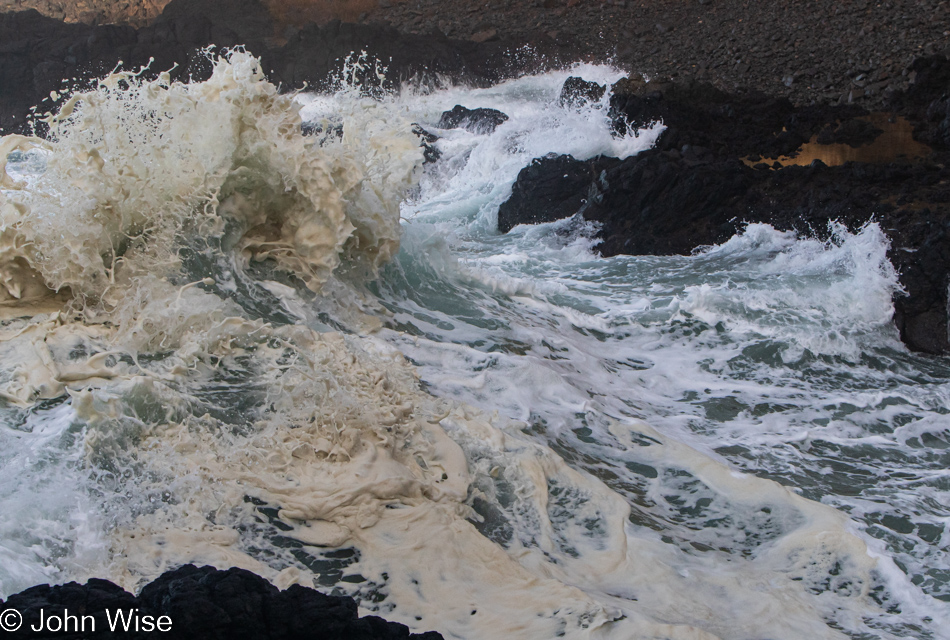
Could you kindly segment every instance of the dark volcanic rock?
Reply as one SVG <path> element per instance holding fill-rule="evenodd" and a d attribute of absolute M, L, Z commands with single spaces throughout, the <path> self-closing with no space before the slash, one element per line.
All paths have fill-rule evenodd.
<path fill-rule="evenodd" d="M 910 87 L 906 93 L 896 96 L 893 101 L 894 107 L 915 123 L 914 138 L 937 149 L 950 150 L 950 61 L 942 55 L 917 59 L 910 67 L 911 73 L 915 74 L 916 80 Z"/>
<path fill-rule="evenodd" d="M 221 571 L 208 567 L 186 566 L 167 572 L 144 588 L 139 596 L 135 597 L 108 581 L 93 579 L 83 585 L 72 583 L 60 586 L 41 585 L 11 596 L 5 603 L 0 602 L 0 611 L 12 607 L 23 615 L 23 625 L 8 637 L 87 639 L 126 638 L 132 640 L 160 637 L 170 640 L 201 638 L 210 640 L 244 638 L 257 640 L 298 639 L 329 640 L 437 640 L 443 637 L 437 633 L 411 634 L 405 625 L 389 622 L 373 616 L 359 618 L 355 601 L 351 598 L 330 596 L 296 585 L 282 592 L 259 576 L 238 568 Z M 139 616 L 151 616 L 153 622 L 165 615 L 170 622 L 170 631 L 147 633 L 141 625 L 138 630 L 110 632 L 109 615 L 114 620 L 119 609 L 125 612 L 137 610 Z M 78 616 L 67 632 L 33 632 L 30 628 L 38 625 L 41 609 L 45 616 Z"/>
<path fill-rule="evenodd" d="M 52 90 L 61 91 L 64 79 L 93 79 L 107 74 L 122 60 L 125 68 L 138 69 L 154 58 L 150 68 L 157 73 L 179 65 L 173 74 L 173 80 L 206 79 L 212 66 L 198 50 L 207 46 L 230 47 L 242 45 L 261 58 L 263 69 L 271 80 L 288 91 L 305 86 L 323 88 L 348 55 L 362 51 L 386 63 L 391 87 L 412 77 L 423 83 L 442 75 L 481 86 L 498 80 L 506 74 L 534 67 L 538 62 L 527 57 L 511 58 L 507 53 L 510 44 L 503 40 L 482 44 L 451 39 L 439 34 L 425 36 L 400 33 L 391 27 L 378 24 L 351 24 L 334 21 L 324 25 L 308 24 L 277 35 L 279 28 L 261 0 L 172 0 L 154 24 L 137 30 L 131 27 L 66 24 L 43 16 L 34 10 L 0 15 L 0 134 L 26 130 L 25 120 L 31 108 L 47 98 Z M 375 72 L 366 70 L 364 80 L 377 81 Z M 44 112 L 54 105 L 48 102 L 39 109 Z"/>
<path fill-rule="evenodd" d="M 591 186 L 598 192 L 592 196 L 584 217 L 601 223 L 603 242 L 600 249 L 605 255 L 627 254 L 688 254 L 696 247 L 722 241 L 734 234 L 741 221 L 735 221 L 738 201 L 754 181 L 754 171 L 737 160 L 722 160 L 692 165 L 676 153 L 646 153 L 625 160 L 606 171 L 599 181 Z"/>
<path fill-rule="evenodd" d="M 596 103 L 602 99 L 607 87 L 591 81 L 587 81 L 580 77 L 572 76 L 565 81 L 560 92 L 558 101 L 561 106 L 580 107 L 590 103 Z"/>
<path fill-rule="evenodd" d="M 439 136 L 423 128 L 420 124 L 414 123 L 412 127 L 412 132 L 420 138 L 420 146 L 423 147 L 424 163 L 427 164 L 433 163 L 439 160 L 442 154 L 440 150 L 435 146 L 435 142 L 439 140 Z"/>
<path fill-rule="evenodd" d="M 732 208 L 755 181 L 756 171 L 737 161 L 722 161 L 691 165 L 678 154 L 649 151 L 624 160 L 602 157 L 582 162 L 569 156 L 556 156 L 537 160 L 520 172 L 509 199 L 499 208 L 499 229 L 505 232 L 517 224 L 547 222 L 582 213 L 584 218 L 601 223 L 599 251 L 606 256 L 621 254 L 650 255 L 688 254 L 696 247 L 729 239 L 742 225 Z"/>
<path fill-rule="evenodd" d="M 739 86 L 754 86 L 769 94 L 785 96 L 802 105 L 820 101 L 859 100 L 867 107 L 881 108 L 891 92 L 905 89 L 911 78 L 904 72 L 917 56 L 944 52 L 947 46 L 946 26 L 950 19 L 950 4 L 936 0 L 892 0 L 882 3 L 850 1 L 750 3 L 746 0 L 721 0 L 706 2 L 677 0 L 586 2 L 559 0 L 490 0 L 478 5 L 477 20 L 470 2 L 455 0 L 432 2 L 392 0 L 323 2 L 296 0 L 267 0 L 284 17 L 275 35 L 284 35 L 284 28 L 307 15 L 315 17 L 348 16 L 349 21 L 389 23 L 403 32 L 422 34 L 443 33 L 461 40 L 503 40 L 516 45 L 544 46 L 564 54 L 564 62 L 611 59 L 614 64 L 655 76 L 690 73 L 732 93 Z M 72 20 L 105 22 L 126 19 L 141 24 L 163 0 L 6 0 L 5 6 L 35 6 L 58 17 L 64 13 Z"/>
<path fill-rule="evenodd" d="M 498 210 L 498 228 L 505 233 L 518 224 L 534 224 L 549 222 L 571 216 L 581 211 L 587 204 L 587 199 L 590 192 L 598 193 L 595 183 L 604 169 L 620 161 L 613 158 L 597 158 L 587 161 L 579 161 L 570 156 L 551 155 L 534 161 L 520 172 L 509 199 Z"/>
<path fill-rule="evenodd" d="M 443 112 L 437 126 L 443 129 L 461 128 L 476 134 L 490 134 L 501 124 L 508 120 L 508 116 L 502 112 L 492 108 L 483 108 L 469 109 L 461 105 L 457 105 L 451 110 Z"/>
<path fill-rule="evenodd" d="M 667 128 L 657 144 L 663 149 L 679 149 L 685 145 L 705 148 L 722 157 L 743 157 L 751 155 L 778 156 L 790 154 L 828 125 L 865 115 L 866 111 L 854 106 L 816 106 L 796 108 L 785 98 L 773 98 L 755 90 L 727 94 L 706 83 L 690 80 L 675 82 L 667 80 L 640 81 L 625 79 L 613 85 L 610 103 L 610 115 L 618 133 L 624 134 L 629 126 L 639 128 L 654 122 L 663 122 Z"/>
<path fill-rule="evenodd" d="M 816 141 L 820 144 L 826 145 L 831 144 L 845 144 L 856 147 L 873 142 L 883 131 L 866 120 L 856 119 L 850 119 L 836 126 L 828 124 L 818 135 Z"/>
<path fill-rule="evenodd" d="M 854 232 L 870 221 L 878 221 L 892 243 L 889 254 L 907 294 L 895 296 L 895 321 L 905 343 L 912 349 L 932 353 L 949 353 L 947 308 L 950 277 L 950 168 L 950 155 L 940 152 L 928 159 L 880 164 L 852 163 L 830 167 L 816 160 L 811 166 L 790 166 L 770 171 L 771 160 L 752 166 L 742 160 L 751 156 L 777 157 L 791 154 L 813 136 L 854 146 L 874 140 L 881 131 L 858 117 L 864 112 L 851 106 L 795 108 L 785 100 L 773 100 L 756 93 L 729 95 L 701 83 L 644 82 L 628 81 L 614 88 L 610 111 L 618 131 L 662 120 L 667 127 L 654 148 L 628 159 L 600 158 L 582 162 L 568 156 L 543 158 L 522 170 L 507 202 L 499 209 L 499 228 L 504 232 L 517 224 L 548 221 L 581 213 L 585 219 L 600 223 L 601 254 L 688 254 L 700 246 L 721 243 L 752 222 L 769 223 L 775 228 L 828 237 L 832 222 L 841 222 Z M 903 98 L 901 114 L 915 122 L 915 136 L 932 143 L 937 150 L 946 148 L 950 119 L 944 103 L 950 93 L 950 63 L 939 57 L 922 64 L 917 86 Z"/>

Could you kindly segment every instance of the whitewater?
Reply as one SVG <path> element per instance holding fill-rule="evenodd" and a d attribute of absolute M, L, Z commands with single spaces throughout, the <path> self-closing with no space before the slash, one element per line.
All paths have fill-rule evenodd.
<path fill-rule="evenodd" d="M 581 217 L 498 233 L 497 212 L 522 168 L 545 154 L 627 157 L 652 147 L 663 123 L 619 137 L 611 133 L 606 101 L 576 107 L 559 104 L 560 87 L 571 74 L 606 84 L 622 77 L 610 66 L 581 65 L 476 89 L 450 85 L 366 91 L 355 79 L 384 75 L 380 66 L 355 57 L 326 94 L 280 94 L 251 55 L 237 50 L 216 60 L 210 80 L 185 84 L 120 71 L 73 95 L 48 120 L 49 136 L 0 138 L 0 597 L 43 582 L 107 578 L 132 591 L 181 563 L 247 567 L 283 588 L 295 583 L 355 596 L 364 610 L 451 638 L 950 638 L 950 360 L 913 354 L 901 344 L 891 320 L 900 282 L 887 257 L 888 237 L 872 219 L 862 230 L 830 229 L 824 240 L 753 224 L 720 246 L 698 248 L 692 256 L 597 256 L 596 228 Z M 497 108 L 510 117 L 491 133 L 438 129 L 440 114 L 456 105 Z M 438 161 L 426 164 L 415 124 L 437 135 Z"/>

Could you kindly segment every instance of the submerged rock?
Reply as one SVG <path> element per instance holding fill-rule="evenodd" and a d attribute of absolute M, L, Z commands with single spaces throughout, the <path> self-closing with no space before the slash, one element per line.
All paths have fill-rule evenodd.
<path fill-rule="evenodd" d="M 301 125 L 301 135 L 318 138 L 322 146 L 332 138 L 339 140 L 343 139 L 344 132 L 343 123 L 338 123 L 330 124 L 319 122 L 303 122 Z"/>
<path fill-rule="evenodd" d="M 457 105 L 451 110 L 443 112 L 437 126 L 442 129 L 448 129 L 461 128 L 473 133 L 483 135 L 492 133 L 500 125 L 509 119 L 507 115 L 497 109 L 484 108 L 469 109 L 461 105 Z"/>
<path fill-rule="evenodd" d="M 442 154 L 440 150 L 435 146 L 435 142 L 441 139 L 437 135 L 423 128 L 420 124 L 414 123 L 412 126 L 412 132 L 420 138 L 420 145 L 423 149 L 424 160 L 424 164 L 430 164 L 439 160 Z"/>
<path fill-rule="evenodd" d="M 170 640 L 199 638 L 229 640 L 233 638 L 343 640 L 439 640 L 443 636 L 435 632 L 411 634 L 406 626 L 373 616 L 358 617 L 358 604 L 351 598 L 331 596 L 297 585 L 281 591 L 263 578 L 246 570 L 234 568 L 224 571 L 209 567 L 187 565 L 164 574 L 143 588 L 139 596 L 134 596 L 109 581 L 91 578 L 84 586 L 74 582 L 59 586 L 39 585 L 9 597 L 0 609 L 14 608 L 22 614 L 23 623 L 18 632 L 7 635 L 14 638 L 128 638 L 133 640 L 160 637 Z M 34 632 L 30 629 L 40 625 L 41 610 L 45 620 L 52 622 L 68 613 L 70 634 L 55 630 Z M 124 619 L 131 619 L 133 611 L 139 622 L 138 629 L 110 631 L 110 622 L 115 623 L 118 610 L 123 611 Z M 160 632 L 146 630 L 146 616 L 152 625 L 161 623 Z"/>

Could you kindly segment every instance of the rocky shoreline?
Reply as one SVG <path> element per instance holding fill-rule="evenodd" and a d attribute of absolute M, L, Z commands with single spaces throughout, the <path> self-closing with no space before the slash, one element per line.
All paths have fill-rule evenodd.
<path fill-rule="evenodd" d="M 796 1 L 765 3 L 742 0 L 659 0 L 651 3 L 634 0 L 539 0 L 535 2 L 492 0 L 477 8 L 434 0 L 380 1 L 390 7 L 372 15 L 409 33 L 439 31 L 457 38 L 518 38 L 535 43 L 546 42 L 603 60 L 608 55 L 622 68 L 656 77 L 694 77 L 731 93 L 742 87 L 753 87 L 775 97 L 787 97 L 800 106 L 822 102 L 856 102 L 875 110 L 887 103 L 889 93 L 905 90 L 912 79 L 910 66 L 916 58 L 944 52 L 950 42 L 950 4 L 944 1 L 897 0 L 875 3 L 859 0 Z"/>
<path fill-rule="evenodd" d="M 491 1 L 477 7 L 457 2 L 379 0 L 353 22 L 304 23 L 263 0 L 129 2 L 124 25 L 103 12 L 108 3 L 89 0 L 69 24 L 33 11 L 0 14 L 0 133 L 28 132 L 30 108 L 52 109 L 56 102 L 45 99 L 66 80 L 95 78 L 119 64 L 163 70 L 179 64 L 174 77 L 202 79 L 209 67 L 197 48 L 243 45 L 260 57 L 271 79 L 287 89 L 321 85 L 349 52 L 363 50 L 390 63 L 391 78 L 438 82 L 441 75 L 483 86 L 513 74 L 580 58 L 600 59 L 607 54 L 631 70 L 630 81 L 614 88 L 609 111 L 617 129 L 662 120 L 667 128 L 654 149 L 628 159 L 603 158 L 581 161 L 565 156 L 541 159 L 523 170 L 499 216 L 500 229 L 576 215 L 600 222 L 603 255 L 689 253 L 699 246 L 723 242 L 749 222 L 766 222 L 778 228 L 826 235 L 832 220 L 856 230 L 870 220 L 878 222 L 893 244 L 889 254 L 907 294 L 895 297 L 896 324 L 910 349 L 947 355 L 950 253 L 950 63 L 941 53 L 948 42 L 949 3 L 904 0 L 873 5 L 860 0 L 758 4 L 734 0 L 640 3 L 624 0 L 595 3 L 583 0 Z M 136 597 L 105 581 L 30 588 L 0 604 L 22 610 L 27 625 L 35 624 L 41 607 L 59 607 L 100 620 L 109 607 L 136 607 L 151 616 L 171 615 L 183 637 L 260 638 L 439 638 L 435 632 L 412 637 L 406 627 L 356 615 L 356 603 L 295 586 L 283 592 L 248 571 L 185 567 L 161 576 Z M 886 132 L 870 112 L 880 110 L 891 124 L 905 123 L 924 151 L 883 160 L 795 163 L 806 145 L 867 150 Z M 442 125 L 481 127 L 466 110 Z M 603 89 L 576 82 L 567 103 Z M 0 4 L 1 8 L 40 4 L 17 0 Z M 428 161 L 439 161 L 430 135 Z M 517 53 L 524 43 L 535 47 L 530 54 Z M 486 115 L 494 126 L 503 119 L 496 113 Z"/>
<path fill-rule="evenodd" d="M 452 0 L 263 0 L 275 26 L 274 37 L 282 37 L 282 31 L 310 20 L 323 24 L 334 18 L 374 28 L 392 27 L 404 34 L 476 42 L 502 42 L 516 48 L 526 44 L 569 58 L 612 59 L 628 71 L 663 77 L 695 77 L 731 93 L 742 87 L 753 87 L 774 96 L 785 96 L 800 105 L 833 102 L 854 102 L 873 110 L 884 107 L 893 93 L 906 90 L 914 78 L 910 66 L 916 58 L 945 53 L 950 44 L 950 4 L 945 0 L 893 0 L 877 3 L 864 0 L 797 0 L 779 3 L 752 3 L 748 0 L 493 0 L 475 4 Z M 145 27 L 155 22 L 167 0 L 0 0 L 0 11 L 35 9 L 47 16 L 75 23 Z"/>
<path fill-rule="evenodd" d="M 441 640 L 442 635 L 435 632 L 411 634 L 406 626 L 373 616 L 358 617 L 358 604 L 351 598 L 326 595 L 296 584 L 282 591 L 263 578 L 245 570 L 234 568 L 223 571 L 214 568 L 186 565 L 164 574 L 146 586 L 135 596 L 106 580 L 91 579 L 84 586 L 74 582 L 59 586 L 39 585 L 0 601 L 0 611 L 5 611 L 4 630 L 15 621 L 6 619 L 6 611 L 13 609 L 22 617 L 19 629 L 5 637 L 20 638 L 110 639 L 119 638 L 133 640 L 160 637 L 170 640 L 251 638 L 258 640 L 308 639 L 317 640 Z"/>
<path fill-rule="evenodd" d="M 34 10 L 0 14 L 0 134 L 31 132 L 29 118 L 34 105 L 41 114 L 55 108 L 57 103 L 49 94 L 67 91 L 106 74 L 122 63 L 123 68 L 136 70 L 147 65 L 155 73 L 174 68 L 173 80 L 206 80 L 211 66 L 200 50 L 211 45 L 221 48 L 242 46 L 259 57 L 270 80 L 287 90 L 324 87 L 332 73 L 338 71 L 349 54 L 362 51 L 388 65 L 387 79 L 394 84 L 412 78 L 421 83 L 439 83 L 442 77 L 483 86 L 510 75 L 539 68 L 557 57 L 545 49 L 519 56 L 509 41 L 484 43 L 403 33 L 388 25 L 343 23 L 284 25 L 263 0 L 172 0 L 151 25 L 137 29 L 130 26 L 71 24 L 46 17 Z"/>
<path fill-rule="evenodd" d="M 499 229 L 504 233 L 517 224 L 549 221 L 578 214 L 600 225 L 598 250 L 604 255 L 689 254 L 698 247 L 722 243 L 751 223 L 767 223 L 776 228 L 827 238 L 836 222 L 855 232 L 869 222 L 878 222 L 892 244 L 888 255 L 905 291 L 895 296 L 895 321 L 903 341 L 913 350 L 936 354 L 950 353 L 948 338 L 948 275 L 950 271 L 950 106 L 950 62 L 942 56 L 919 59 L 913 66 L 915 81 L 908 91 L 893 95 L 890 111 L 876 118 L 882 127 L 906 126 L 909 136 L 888 153 L 874 147 L 884 132 L 867 111 L 853 105 L 799 107 L 757 92 L 726 93 L 701 82 L 623 80 L 614 86 L 609 111 L 617 131 L 662 120 L 667 127 L 654 148 L 623 160 L 602 157 L 581 161 L 568 156 L 541 158 L 521 171 L 510 198 L 499 209 Z M 832 151 L 854 150 L 840 157 L 864 159 L 837 162 Z"/>
<path fill-rule="evenodd" d="M 551 215 L 573 215 L 583 204 L 585 216 L 602 224 L 602 253 L 682 253 L 727 239 L 744 222 L 768 222 L 779 228 L 823 232 L 834 219 L 855 229 L 873 218 L 881 222 L 893 244 L 890 255 L 907 294 L 895 297 L 896 323 L 908 347 L 933 354 L 948 353 L 947 290 L 950 265 L 947 170 L 950 147 L 950 75 L 944 55 L 920 56 L 942 49 L 950 33 L 939 31 L 949 3 L 886 2 L 872 7 L 862 0 L 786 4 L 752 9 L 738 0 L 645 3 L 539 0 L 534 3 L 490 0 L 476 21 L 462 5 L 421 0 L 380 1 L 358 16 L 359 23 L 299 21 L 316 15 L 303 0 L 131 1 L 126 14 L 163 4 L 163 12 L 144 27 L 63 23 L 32 10 L 0 15 L 0 133 L 32 132 L 31 108 L 55 109 L 55 91 L 100 76 L 122 62 L 128 69 L 150 64 L 153 71 L 175 68 L 174 79 L 203 79 L 211 69 L 200 48 L 243 45 L 260 56 L 270 79 L 289 91 L 305 86 L 321 88 L 350 52 L 361 51 L 389 62 L 389 81 L 443 82 L 446 78 L 477 85 L 587 57 L 600 59 L 609 54 L 648 73 L 631 72 L 632 85 L 614 89 L 611 110 L 617 126 L 662 120 L 668 127 L 657 148 L 621 163 L 606 159 L 556 168 L 557 183 L 545 184 L 542 166 L 528 167 L 500 214 L 501 229 L 532 220 L 541 201 Z M 900 119 L 919 148 L 912 159 L 863 159 L 859 150 L 850 162 L 773 168 L 776 157 L 799 154 L 804 144 L 858 148 L 875 142 L 879 129 L 868 120 L 871 109 L 889 120 Z M 759 54 L 755 67 L 737 56 L 734 70 L 726 60 L 741 46 Z M 358 5 L 348 0 L 327 4 L 340 16 Z M 621 29 L 663 18 L 635 37 Z M 769 80 L 783 64 L 787 72 L 780 86 Z M 666 43 L 656 51 L 642 49 L 662 35 Z M 792 36 L 781 39 L 772 32 L 790 25 Z M 611 186 L 598 187 L 593 175 L 603 175 Z M 107 0 L 86 0 L 98 6 L 117 6 Z M 803 82 L 824 73 L 828 82 Z M 15 0 L 15 5 L 36 4 L 40 0 Z M 840 70 L 846 84 L 830 80 Z M 438 156 L 430 141 L 427 159 Z M 812 13 L 814 29 L 803 28 Z"/>

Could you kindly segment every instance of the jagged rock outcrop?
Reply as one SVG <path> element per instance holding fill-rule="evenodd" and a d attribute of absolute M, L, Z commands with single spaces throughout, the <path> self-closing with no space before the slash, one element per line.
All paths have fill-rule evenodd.
<path fill-rule="evenodd" d="M 610 110 L 618 131 L 660 120 L 667 125 L 655 148 L 628 159 L 602 158 L 580 161 L 568 156 L 539 159 L 521 171 L 508 201 L 499 209 L 499 229 L 505 231 L 517 224 L 548 221 L 581 213 L 585 219 L 600 223 L 601 254 L 688 254 L 697 247 L 723 242 L 750 222 L 766 222 L 779 229 L 827 235 L 830 221 L 840 221 L 855 231 L 870 220 L 879 222 L 892 243 L 889 256 L 907 293 L 895 296 L 895 321 L 905 343 L 912 349 L 935 354 L 949 353 L 947 296 L 950 273 L 950 149 L 950 111 L 945 107 L 950 90 L 950 62 L 941 56 L 917 62 L 918 78 L 911 91 L 895 100 L 895 109 L 914 124 L 915 137 L 932 145 L 932 154 L 921 158 L 897 158 L 888 162 L 849 162 L 833 167 L 816 160 L 809 166 L 773 167 L 774 158 L 791 154 L 811 139 L 860 147 L 876 140 L 882 130 L 862 118 L 866 113 L 852 106 L 794 108 L 787 100 L 775 100 L 754 92 L 732 95 L 698 83 L 628 81 L 614 88 Z"/>
<path fill-rule="evenodd" d="M 600 193 L 596 184 L 602 171 L 620 162 L 614 158 L 599 157 L 588 161 L 579 161 L 568 155 L 552 155 L 535 160 L 520 172 L 509 199 L 500 206 L 498 214 L 498 229 L 506 233 L 519 224 L 536 224 L 550 222 L 571 216 L 586 209 L 589 195 Z"/>
<path fill-rule="evenodd" d="M 412 132 L 420 138 L 420 145 L 423 149 L 424 164 L 430 164 L 439 160 L 442 155 L 441 151 L 434 144 L 439 140 L 439 136 L 427 130 L 415 122 L 412 127 Z"/>
<path fill-rule="evenodd" d="M 393 86 L 409 78 L 435 81 L 441 74 L 477 85 L 491 84 L 508 74 L 535 67 L 541 59 L 523 55 L 513 58 L 507 54 L 510 44 L 502 40 L 485 43 L 453 40 L 441 35 L 424 36 L 401 34 L 393 28 L 377 24 L 355 24 L 332 21 L 322 26 L 314 23 L 281 28 L 263 0 L 172 0 L 152 25 L 137 29 L 129 26 L 66 24 L 32 11 L 0 14 L 0 134 L 26 130 L 25 120 L 31 108 L 63 88 L 63 79 L 68 79 L 67 86 L 83 85 L 82 80 L 104 76 L 122 60 L 126 68 L 140 68 L 154 58 L 150 68 L 156 72 L 167 70 L 178 64 L 172 79 L 205 79 L 211 67 L 197 51 L 207 46 L 228 47 L 242 45 L 262 59 L 263 68 L 273 82 L 287 91 L 305 86 L 322 88 L 349 53 L 363 51 L 388 65 L 388 80 Z M 41 113 L 53 106 L 49 99 L 40 106 Z M 377 76 L 367 71 L 367 80 Z"/>
<path fill-rule="evenodd" d="M 603 97 L 606 91 L 606 86 L 575 76 L 571 76 L 565 81 L 560 92 L 558 101 L 561 106 L 575 107 L 580 107 L 590 103 L 595 103 L 600 101 Z"/>
<path fill-rule="evenodd" d="M 208 567 L 187 565 L 158 577 L 135 596 L 106 580 L 93 579 L 82 585 L 74 582 L 59 586 L 38 585 L 0 602 L 0 610 L 14 609 L 22 615 L 22 625 L 17 632 L 6 634 L 11 638 L 58 638 L 91 640 L 120 638 L 134 640 L 160 637 L 169 640 L 230 640 L 246 638 L 256 640 L 440 640 L 443 636 L 435 632 L 411 634 L 406 626 L 373 616 L 359 618 L 357 604 L 352 598 L 329 596 L 295 584 L 282 592 L 264 579 L 248 571 L 235 568 L 223 571 Z M 132 621 L 127 632 L 123 626 L 112 632 L 120 610 L 124 621 Z M 67 614 L 71 616 L 66 634 L 58 628 Z M 162 624 L 158 633 L 151 625 Z"/>
<path fill-rule="evenodd" d="M 437 125 L 440 129 L 448 129 L 461 128 L 474 133 L 484 135 L 492 133 L 500 125 L 509 119 L 507 115 L 497 109 L 484 108 L 469 109 L 461 105 L 456 105 L 453 109 L 443 112 Z"/>

